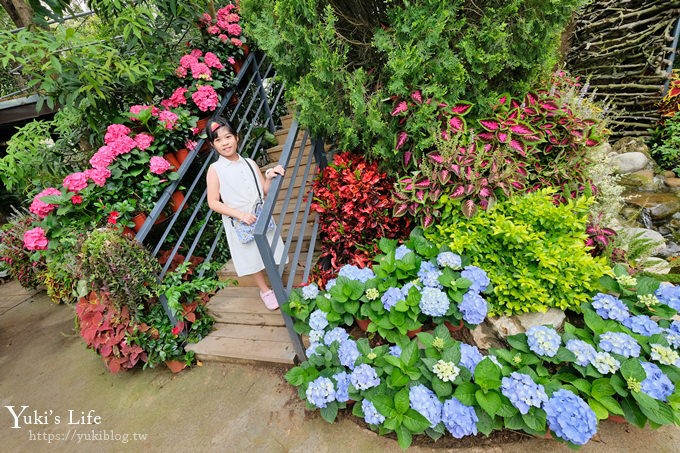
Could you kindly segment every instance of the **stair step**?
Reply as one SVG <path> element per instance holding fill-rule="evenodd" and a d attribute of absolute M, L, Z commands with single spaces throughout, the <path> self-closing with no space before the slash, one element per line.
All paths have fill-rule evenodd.
<path fill-rule="evenodd" d="M 231 325 L 217 324 L 217 328 L 198 343 L 187 345 L 186 350 L 194 351 L 198 360 L 207 361 L 257 363 L 270 363 L 290 365 L 294 364 L 295 354 L 293 345 L 285 327 L 241 325 Z"/>
<path fill-rule="evenodd" d="M 228 287 L 219 291 L 216 295 L 211 298 L 208 308 L 215 318 L 217 322 L 228 324 L 240 324 L 266 326 L 284 326 L 284 321 L 279 311 L 269 311 L 264 305 L 259 296 L 259 289 L 256 287 Z"/>

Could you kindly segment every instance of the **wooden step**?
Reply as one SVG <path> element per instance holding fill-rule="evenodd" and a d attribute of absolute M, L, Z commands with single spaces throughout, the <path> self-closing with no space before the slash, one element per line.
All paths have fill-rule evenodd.
<path fill-rule="evenodd" d="M 218 322 L 228 324 L 262 325 L 271 326 L 284 326 L 284 321 L 279 311 L 269 311 L 264 305 L 259 296 L 259 289 L 256 287 L 227 287 L 219 291 L 216 295 L 211 298 L 208 308 Z"/>

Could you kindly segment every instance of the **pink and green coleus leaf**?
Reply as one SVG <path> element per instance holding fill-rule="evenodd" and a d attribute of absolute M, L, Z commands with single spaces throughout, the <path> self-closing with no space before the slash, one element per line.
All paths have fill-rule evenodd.
<path fill-rule="evenodd" d="M 465 216 L 469 218 L 473 217 L 476 213 L 478 209 L 477 210 L 477 206 L 473 200 L 468 199 L 463 203 L 462 207 L 462 211 Z"/>
<path fill-rule="evenodd" d="M 466 115 L 471 109 L 473 104 L 469 103 L 465 103 L 461 102 L 456 104 L 451 108 L 451 112 L 462 116 Z"/>
<path fill-rule="evenodd" d="M 463 118 L 456 116 L 455 116 L 449 119 L 449 125 L 451 129 L 455 132 L 460 132 L 464 130 L 465 128 L 465 122 Z"/>
<path fill-rule="evenodd" d="M 502 124 L 497 120 L 493 119 L 481 119 L 483 120 L 479 120 L 479 122 L 482 126 L 482 127 L 488 131 L 496 131 L 500 129 L 501 129 Z"/>

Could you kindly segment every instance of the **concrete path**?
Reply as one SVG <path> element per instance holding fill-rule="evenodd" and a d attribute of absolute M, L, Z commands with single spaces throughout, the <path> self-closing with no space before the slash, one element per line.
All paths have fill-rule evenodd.
<path fill-rule="evenodd" d="M 295 391 L 283 380 L 284 369 L 232 364 L 207 363 L 175 375 L 164 368 L 124 372 L 116 375 L 110 374 L 97 356 L 87 348 L 74 330 L 74 306 L 54 306 L 44 293 L 23 291 L 15 281 L 0 286 L 0 452 L 72 451 L 77 452 L 142 451 L 289 452 L 400 452 L 396 441 L 375 435 L 346 417 L 330 426 L 316 413 L 308 413 Z M 580 451 L 589 452 L 680 452 L 680 427 L 665 427 L 656 431 L 603 422 L 598 436 Z M 460 452 L 566 452 L 570 450 L 555 441 L 530 439 L 524 442 L 486 447 L 460 448 Z M 442 448 L 412 447 L 409 452 L 441 452 Z M 27 405 L 18 422 L 6 406 L 12 406 L 17 415 Z"/>

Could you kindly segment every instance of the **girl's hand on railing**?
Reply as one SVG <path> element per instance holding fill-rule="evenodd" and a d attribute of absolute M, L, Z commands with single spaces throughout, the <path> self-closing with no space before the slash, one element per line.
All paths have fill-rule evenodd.
<path fill-rule="evenodd" d="M 283 176 L 285 173 L 285 169 L 280 165 L 278 165 L 265 171 L 265 178 L 269 180 L 273 179 L 274 178 L 278 175 Z"/>

